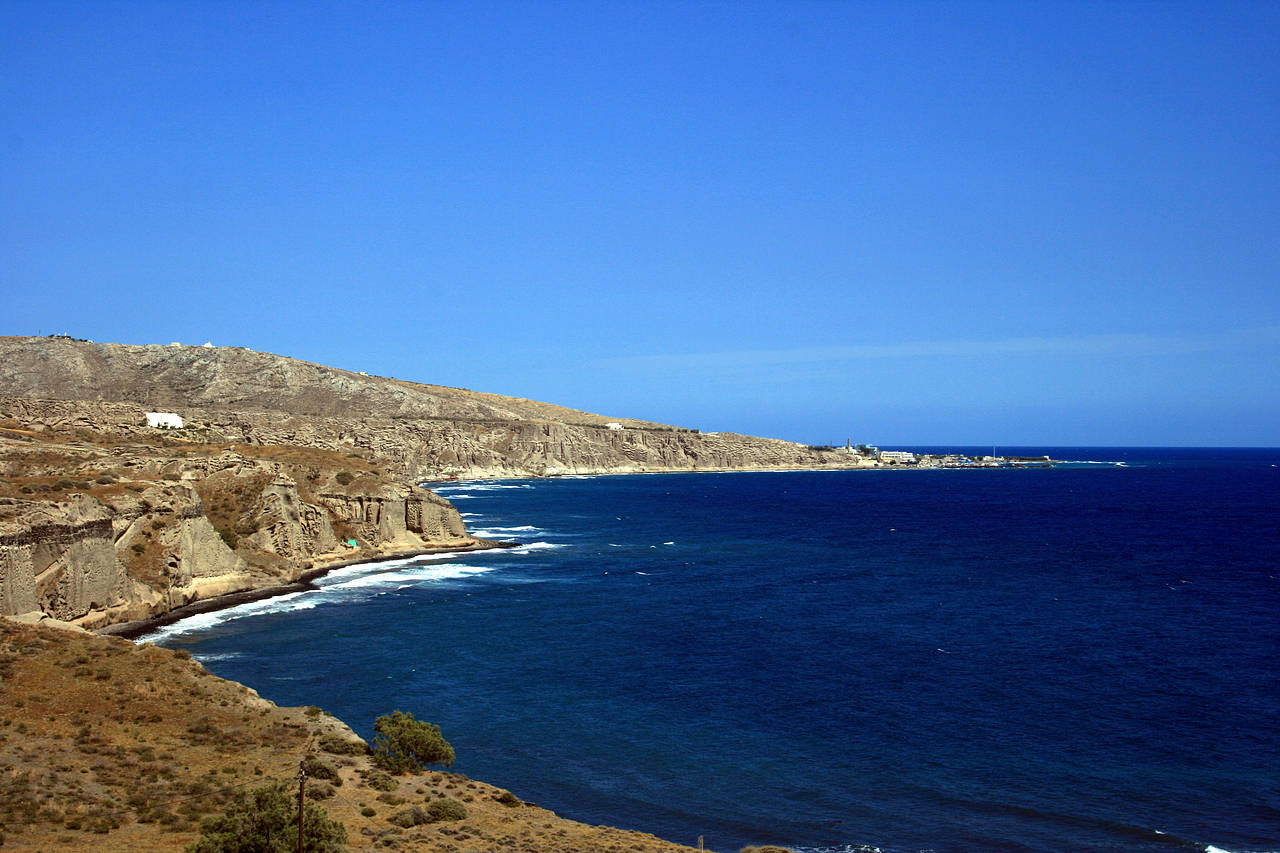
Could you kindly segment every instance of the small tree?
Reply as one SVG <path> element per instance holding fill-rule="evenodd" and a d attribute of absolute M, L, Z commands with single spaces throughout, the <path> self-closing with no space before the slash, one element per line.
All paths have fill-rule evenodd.
<path fill-rule="evenodd" d="M 437 725 L 416 720 L 411 713 L 396 710 L 392 714 L 380 716 L 375 720 L 374 728 L 377 733 L 373 745 L 373 758 L 376 765 L 392 773 L 416 772 L 430 764 L 439 763 L 446 767 L 451 765 L 455 757 L 453 748 L 443 737 Z"/>
<path fill-rule="evenodd" d="M 186 853 L 292 853 L 297 850 L 297 803 L 282 783 L 277 782 L 251 790 L 237 790 L 224 815 L 206 818 L 201 824 L 199 839 L 186 848 Z M 346 850 L 346 829 L 342 824 L 330 818 L 321 806 L 307 801 L 305 806 L 303 834 L 304 838 L 303 849 L 307 853 L 341 853 Z"/>

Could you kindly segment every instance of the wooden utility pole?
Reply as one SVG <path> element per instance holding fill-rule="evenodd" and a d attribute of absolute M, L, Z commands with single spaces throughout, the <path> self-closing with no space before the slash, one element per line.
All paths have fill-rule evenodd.
<path fill-rule="evenodd" d="M 298 853 L 303 853 L 304 837 L 304 797 L 306 773 L 304 769 L 300 766 L 298 777 L 299 786 L 298 795 L 298 843 L 297 845 Z"/>

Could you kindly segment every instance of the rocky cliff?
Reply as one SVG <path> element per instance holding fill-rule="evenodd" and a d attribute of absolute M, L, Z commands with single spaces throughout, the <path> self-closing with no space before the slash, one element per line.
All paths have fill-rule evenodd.
<path fill-rule="evenodd" d="M 38 429 L 0 428 L 0 615 L 37 614 L 90 628 L 156 616 L 187 604 L 229 594 L 296 582 L 306 571 L 348 561 L 443 548 L 473 548 L 485 544 L 468 536 L 454 507 L 423 489 L 395 482 L 362 457 L 295 448 L 245 448 L 246 452 L 160 437 L 150 442 L 94 430 L 94 418 L 62 417 L 73 404 L 58 404 L 49 419 L 30 423 Z"/>
<path fill-rule="evenodd" d="M 212 596 L 294 582 L 309 570 L 346 561 L 432 549 L 483 547 L 468 535 L 453 505 L 413 484 L 436 479 L 762 468 L 848 467 L 866 463 L 855 457 L 783 441 L 728 434 L 710 434 L 633 419 L 612 418 L 534 401 L 371 376 L 238 348 L 99 344 L 62 338 L 0 337 L 0 613 L 34 612 L 88 626 L 152 616 Z M 176 430 L 148 425 L 148 412 L 173 412 L 183 420 Z"/>

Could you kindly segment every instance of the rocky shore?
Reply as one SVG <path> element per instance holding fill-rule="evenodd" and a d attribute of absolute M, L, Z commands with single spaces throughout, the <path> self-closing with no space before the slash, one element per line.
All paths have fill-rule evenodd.
<path fill-rule="evenodd" d="M 484 547 L 467 532 L 454 506 L 416 484 L 429 480 L 682 471 L 867 467 L 874 460 L 779 440 L 699 431 L 632 419 L 616 419 L 544 403 L 367 375 L 238 348 L 99 344 L 67 338 L 0 337 L 0 614 L 54 619 L 93 629 L 160 618 L 178 609 L 304 582 L 308 573 L 343 563 L 438 549 Z"/>
<path fill-rule="evenodd" d="M 429 480 L 680 471 L 868 467 L 868 459 L 794 443 L 615 419 L 542 403 L 359 374 L 241 349 L 100 344 L 63 338 L 0 338 L 0 617 L 0 683 L 17 689 L 0 690 L 0 844 L 12 849 L 178 850 L 193 840 L 200 816 L 221 811 L 229 790 L 258 780 L 294 779 L 300 758 L 329 742 L 330 781 L 318 791 L 346 827 L 351 848 L 447 851 L 677 853 L 690 849 L 638 833 L 569 822 L 501 790 L 445 772 L 385 784 L 377 779 L 351 729 L 317 709 L 280 709 L 245 687 L 215 678 L 181 654 L 123 640 L 185 616 L 300 588 L 334 568 L 380 559 L 503 546 L 470 535 L 452 504 L 417 484 Z M 455 825 L 402 826 L 402 810 L 456 797 L 468 815 Z"/>
<path fill-rule="evenodd" d="M 298 448 L 242 448 L 168 439 L 129 439 L 46 427 L 39 431 L 0 428 L 0 458 L 5 466 L 0 483 L 0 606 L 4 615 L 50 618 L 91 629 L 156 618 L 191 605 L 296 584 L 343 564 L 432 551 L 492 547 L 492 543 L 469 536 L 454 506 L 429 491 L 394 481 L 365 457 Z"/>

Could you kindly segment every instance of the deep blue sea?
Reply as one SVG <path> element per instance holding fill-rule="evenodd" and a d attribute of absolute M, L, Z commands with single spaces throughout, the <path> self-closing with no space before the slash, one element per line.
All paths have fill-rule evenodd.
<path fill-rule="evenodd" d="M 454 770 L 499 785 L 570 818 L 637 829 L 722 852 L 762 842 L 821 851 L 1127 851 L 1280 851 L 1280 450 L 1000 448 L 1092 463 L 1035 469 L 679 474 L 461 483 L 440 488 L 479 535 L 525 542 L 522 548 L 349 567 L 321 579 L 318 589 L 195 617 L 148 638 L 190 651 L 217 674 L 246 683 L 280 704 L 323 706 L 370 738 L 374 717 L 398 708 L 439 724 L 458 752 Z"/>

